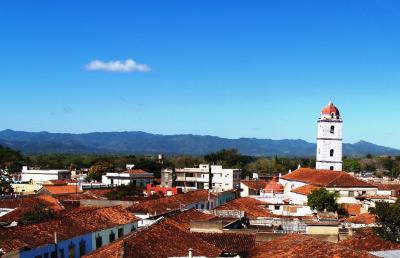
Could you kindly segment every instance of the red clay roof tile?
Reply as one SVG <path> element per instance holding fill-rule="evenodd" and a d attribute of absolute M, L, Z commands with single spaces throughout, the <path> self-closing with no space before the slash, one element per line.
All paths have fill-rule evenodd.
<path fill-rule="evenodd" d="M 305 185 L 303 186 L 302 186 L 292 189 L 291 192 L 303 195 L 308 195 L 312 190 L 316 190 L 320 189 L 320 187 L 312 185 Z"/>
<path fill-rule="evenodd" d="M 400 244 L 391 242 L 382 238 L 378 236 L 374 233 L 372 228 L 366 228 L 361 231 L 350 237 L 344 240 L 339 242 L 340 245 L 357 250 L 366 251 L 379 251 L 396 249 L 400 249 Z"/>
<path fill-rule="evenodd" d="M 78 208 L 62 213 L 52 220 L 40 223 L 20 226 L 9 228 L 0 229 L 0 247 L 6 252 L 24 247 L 31 248 L 54 242 L 53 241 L 54 232 L 57 232 L 57 236 L 59 240 L 64 240 L 76 236 L 113 227 L 130 223 L 139 220 L 139 219 L 120 206 L 113 206 L 115 207 L 97 208 Z"/>
<path fill-rule="evenodd" d="M 300 168 L 296 170 L 283 176 L 282 179 L 293 181 L 297 181 L 316 186 L 327 187 L 362 187 L 375 188 L 376 186 L 362 180 L 356 178 L 352 176 L 345 172 L 327 170 L 304 168 Z"/>
<path fill-rule="evenodd" d="M 247 253 L 248 257 L 260 258 L 263 257 L 275 258 L 292 257 L 307 257 L 330 258 L 334 257 L 337 258 L 341 257 L 352 258 L 369 258 L 374 256 L 366 252 L 354 250 L 335 243 L 325 242 L 308 235 L 294 234 L 288 234 L 288 235 L 280 237 L 268 242 L 264 242 L 258 245 Z"/>
<path fill-rule="evenodd" d="M 264 217 L 271 217 L 272 215 L 269 210 L 263 207 L 266 204 L 253 198 L 248 197 L 244 197 L 242 198 L 238 198 L 217 207 L 216 209 L 219 210 L 237 210 L 244 211 L 247 217 L 251 218 Z"/>
<path fill-rule="evenodd" d="M 144 229 L 131 234 L 122 240 L 122 244 L 118 242 L 110 244 L 105 251 L 103 249 L 99 249 L 85 257 L 105 257 L 114 250 L 117 252 L 123 252 L 124 256 L 129 258 L 156 257 L 175 257 L 188 256 L 188 252 L 189 248 L 192 248 L 194 256 L 198 256 L 215 257 L 219 256 L 222 252 L 219 248 L 197 237 L 186 230 L 184 230 L 167 220 L 163 220 Z"/>

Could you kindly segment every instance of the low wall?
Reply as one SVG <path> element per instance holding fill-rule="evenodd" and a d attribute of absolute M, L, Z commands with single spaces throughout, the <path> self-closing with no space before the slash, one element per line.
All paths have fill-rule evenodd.
<path fill-rule="evenodd" d="M 120 205 L 126 208 L 131 206 L 135 204 L 137 202 L 129 201 L 110 200 L 96 199 L 84 199 L 80 200 L 80 206 L 93 207 L 108 207 Z"/>

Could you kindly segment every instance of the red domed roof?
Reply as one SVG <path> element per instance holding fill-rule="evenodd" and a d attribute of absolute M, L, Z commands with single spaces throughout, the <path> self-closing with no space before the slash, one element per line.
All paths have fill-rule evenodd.
<path fill-rule="evenodd" d="M 273 177 L 267 184 L 264 189 L 265 192 L 271 193 L 281 193 L 285 190 L 284 189 L 283 185 L 279 183 L 276 177 Z"/>
<path fill-rule="evenodd" d="M 327 106 L 322 109 L 321 113 L 324 115 L 331 115 L 332 113 L 337 116 L 341 115 L 340 114 L 340 113 L 337 107 L 330 101 Z"/>

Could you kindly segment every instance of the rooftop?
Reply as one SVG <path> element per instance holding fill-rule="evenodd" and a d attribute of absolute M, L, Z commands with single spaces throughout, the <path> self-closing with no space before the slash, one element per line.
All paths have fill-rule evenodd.
<path fill-rule="evenodd" d="M 0 247 L 6 252 L 22 248 L 32 248 L 54 242 L 54 232 L 57 231 L 57 237 L 59 240 L 63 240 L 88 233 L 130 223 L 139 219 L 120 206 L 113 206 L 115 207 L 97 208 L 78 208 L 67 211 L 59 215 L 54 219 L 44 222 L 35 224 L 25 225 L 9 228 L 0 229 Z"/>
<path fill-rule="evenodd" d="M 320 189 L 320 187 L 312 185 L 307 184 L 307 185 L 302 186 L 292 189 L 291 192 L 296 193 L 302 195 L 307 195 L 311 193 L 311 191 Z"/>
<path fill-rule="evenodd" d="M 340 242 L 340 245 L 358 250 L 365 251 L 378 251 L 387 250 L 400 249 L 400 244 L 391 242 L 382 238 L 378 236 L 373 232 L 373 228 L 366 228 L 361 231 L 350 237 Z"/>
<path fill-rule="evenodd" d="M 309 257 L 330 258 L 334 257 L 359 258 L 363 258 L 376 257 L 363 251 L 357 251 L 339 244 L 332 243 L 319 240 L 308 235 L 296 234 L 289 234 L 267 242 L 261 243 L 247 253 L 249 257 L 267 257 L 271 258 L 294 257 Z"/>
<path fill-rule="evenodd" d="M 264 189 L 268 181 L 262 180 L 242 180 L 241 183 L 242 183 L 251 189 L 256 190 Z"/>
<path fill-rule="evenodd" d="M 283 176 L 282 179 L 293 181 L 297 181 L 316 186 L 325 187 L 357 187 L 372 188 L 376 188 L 376 186 L 362 180 L 356 178 L 350 175 L 346 172 L 335 171 L 318 169 L 304 168 L 300 168 L 296 170 Z"/>
<path fill-rule="evenodd" d="M 123 257 L 137 258 L 148 257 L 174 257 L 187 256 L 189 248 L 192 248 L 194 256 L 219 257 L 222 252 L 220 249 L 204 240 L 189 232 L 178 227 L 175 222 L 168 220 L 163 220 L 140 231 L 135 232 L 120 240 L 110 244 L 105 248 L 101 248 L 86 256 L 87 257 L 108 257 L 109 254 L 119 253 L 124 254 Z M 110 257 L 116 257 L 115 255 Z"/>
<path fill-rule="evenodd" d="M 244 233 L 193 233 L 194 235 L 215 246 L 222 250 L 223 253 L 230 254 L 244 253 L 249 250 L 255 247 L 256 243 L 256 234 Z"/>
<path fill-rule="evenodd" d="M 39 190 L 39 193 L 44 193 L 42 192 L 48 193 L 54 195 L 64 194 L 77 193 L 82 192 L 82 190 L 80 190 L 78 186 L 74 185 L 43 185 L 42 189 Z"/>
<path fill-rule="evenodd" d="M 351 217 L 343 219 L 343 222 L 351 223 L 356 224 L 366 224 L 364 225 L 374 224 L 375 222 L 375 216 L 371 214 L 367 213 L 364 213 Z"/>
<path fill-rule="evenodd" d="M 168 213 L 172 211 L 181 209 L 187 205 L 199 202 L 208 200 L 208 190 L 197 190 L 171 196 L 168 196 L 156 199 L 150 199 L 137 204 L 130 207 L 129 210 L 132 212 L 142 214 L 154 214 L 158 215 Z"/>
<path fill-rule="evenodd" d="M 190 221 L 207 221 L 212 219 L 217 218 L 217 217 L 211 214 L 204 213 L 195 209 L 189 209 L 173 216 L 168 217 L 168 221 L 169 220 L 176 222 L 181 228 L 186 230 L 190 230 Z"/>
<path fill-rule="evenodd" d="M 272 215 L 269 210 L 263 207 L 265 203 L 250 197 L 244 197 L 242 198 L 238 198 L 217 207 L 216 210 L 237 210 L 244 211 L 246 215 L 248 218 L 267 217 L 271 217 Z"/>

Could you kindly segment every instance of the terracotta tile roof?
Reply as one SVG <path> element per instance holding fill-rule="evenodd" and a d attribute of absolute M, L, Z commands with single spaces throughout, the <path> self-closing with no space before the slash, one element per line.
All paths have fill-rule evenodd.
<path fill-rule="evenodd" d="M 244 253 L 249 250 L 255 247 L 256 241 L 256 234 L 236 233 L 192 233 L 192 234 L 217 247 L 222 250 L 223 253 L 228 254 L 235 254 Z"/>
<path fill-rule="evenodd" d="M 362 205 L 360 204 L 354 204 L 348 203 L 350 204 L 342 204 L 343 209 L 350 215 L 353 216 L 360 215 L 361 211 L 361 209 Z"/>
<path fill-rule="evenodd" d="M 367 251 L 380 251 L 387 250 L 400 249 L 400 244 L 391 242 L 382 238 L 378 236 L 373 232 L 373 228 L 366 228 L 361 231 L 350 237 L 344 240 L 339 242 L 340 245 L 351 248 L 356 250 Z"/>
<path fill-rule="evenodd" d="M 114 252 L 119 252 L 124 254 L 123 257 L 133 258 L 152 257 L 177 257 L 188 256 L 189 247 L 193 249 L 193 256 L 219 257 L 222 252 L 220 249 L 189 232 L 184 230 L 167 220 L 163 220 L 144 229 L 131 234 L 121 240 L 123 243 L 116 242 L 110 244 L 104 252 L 103 249 L 99 249 L 88 255 L 85 257 L 108 257 L 107 255 Z"/>
<path fill-rule="evenodd" d="M 189 209 L 173 216 L 168 217 L 168 221 L 169 220 L 176 222 L 179 227 L 186 230 L 190 230 L 190 221 L 207 221 L 212 219 L 217 218 L 217 217 L 211 214 L 207 214 L 202 212 L 195 209 Z"/>
<path fill-rule="evenodd" d="M 283 193 L 284 189 L 284 186 L 280 183 L 279 183 L 277 178 L 275 177 L 273 177 L 272 180 L 268 181 L 264 189 L 265 192 L 270 193 Z"/>
<path fill-rule="evenodd" d="M 268 181 L 262 180 L 242 180 L 241 183 L 242 183 L 251 189 L 256 190 L 264 189 Z"/>
<path fill-rule="evenodd" d="M 343 219 L 344 222 L 356 224 L 366 224 L 364 225 L 374 224 L 375 222 L 375 216 L 371 214 L 367 213 L 363 213 L 356 216 L 351 217 Z"/>
<path fill-rule="evenodd" d="M 127 237 L 123 237 L 113 242 L 98 249 L 97 249 L 93 252 L 83 256 L 82 257 L 111 258 L 123 258 L 124 256 L 124 241 Z"/>
<path fill-rule="evenodd" d="M 280 237 L 268 242 L 261 243 L 247 253 L 248 257 L 258 258 L 265 257 L 271 258 L 296 257 L 307 257 L 330 258 L 334 257 L 337 258 L 341 257 L 352 258 L 369 258 L 374 256 L 363 251 L 357 251 L 347 247 L 337 244 L 319 240 L 308 235 L 294 234 L 288 234 L 288 235 Z"/>
<path fill-rule="evenodd" d="M 394 190 L 399 191 L 400 189 L 400 184 L 377 184 L 378 190 Z"/>
<path fill-rule="evenodd" d="M 265 203 L 249 197 L 244 197 L 242 198 L 238 198 L 217 207 L 216 209 L 219 210 L 237 210 L 244 211 L 246 215 L 248 218 L 267 217 L 271 217 L 272 215 L 268 209 L 263 207 Z"/>
<path fill-rule="evenodd" d="M 0 208 L 10 208 L 14 210 L 1 217 L 0 216 L 0 221 L 8 223 L 15 221 L 19 221 L 24 213 L 31 210 L 34 205 L 41 203 L 45 205 L 49 209 L 51 209 L 58 213 L 64 209 L 57 199 L 49 195 L 35 195 L 37 196 L 21 197 L 13 198 L 0 200 Z"/>
<path fill-rule="evenodd" d="M 302 186 L 292 189 L 291 192 L 303 195 L 308 195 L 312 190 L 316 190 L 320 189 L 320 187 L 312 185 L 307 184 L 307 185 Z"/>
<path fill-rule="evenodd" d="M 198 190 L 179 194 L 171 196 L 168 196 L 156 199 L 152 199 L 144 201 L 138 204 L 134 205 L 129 208 L 130 211 L 135 213 L 150 214 L 155 214 L 159 215 L 183 208 L 188 205 L 202 201 L 206 201 L 208 198 L 208 190 Z"/>
<path fill-rule="evenodd" d="M 0 247 L 6 252 L 24 247 L 29 248 L 36 247 L 53 242 L 53 237 L 55 230 L 57 233 L 57 238 L 60 240 L 65 240 L 70 238 L 76 236 L 108 228 L 130 223 L 139 220 L 139 219 L 120 206 L 113 206 L 115 207 L 97 208 L 78 208 L 62 213 L 52 220 L 41 223 L 19 226 L 11 228 L 5 228 L 0 230 Z"/>
<path fill-rule="evenodd" d="M 68 194 L 72 193 L 83 192 L 77 186 L 73 185 L 43 185 L 42 190 L 41 188 L 40 192 L 44 192 L 44 191 L 54 195 L 64 194 Z"/>
<path fill-rule="evenodd" d="M 32 195 L 30 196 L 19 196 L 14 198 L 0 199 L 0 208 L 11 208 L 28 207 L 32 207 L 34 203 L 35 204 L 40 202 L 45 204 L 48 208 L 51 208 L 55 210 L 59 210 L 62 209 L 62 208 L 56 198 L 53 197 L 49 195 Z"/>
<path fill-rule="evenodd" d="M 145 171 L 141 169 L 131 169 L 123 172 L 125 173 L 132 174 L 141 175 L 145 175 L 149 174 L 153 175 L 154 174 Z"/>
<path fill-rule="evenodd" d="M 297 181 L 309 184 L 316 186 L 327 187 L 367 187 L 374 188 L 375 186 L 369 183 L 354 177 L 345 172 L 327 170 L 304 168 L 300 168 L 292 172 L 283 176 L 282 179 L 293 181 Z"/>

